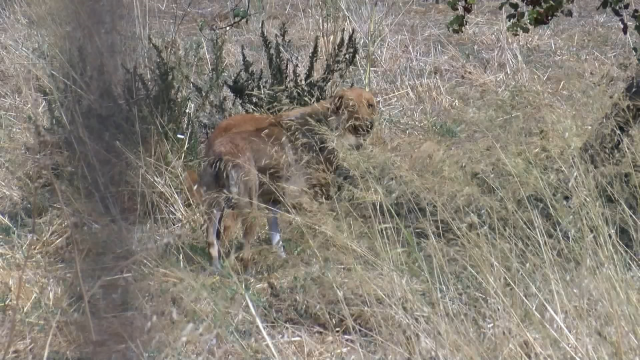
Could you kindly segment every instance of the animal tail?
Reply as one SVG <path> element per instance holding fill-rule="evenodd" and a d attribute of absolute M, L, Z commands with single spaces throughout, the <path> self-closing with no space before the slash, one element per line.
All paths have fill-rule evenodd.
<path fill-rule="evenodd" d="M 209 175 L 210 177 L 209 182 L 210 180 L 215 187 L 215 185 L 219 186 L 225 183 L 225 174 L 226 172 L 224 159 L 221 157 L 215 157 L 210 160 L 208 164 L 209 169 Z"/>
<path fill-rule="evenodd" d="M 203 176 L 200 177 L 199 183 L 203 191 L 215 191 L 225 195 L 222 196 L 223 204 L 222 202 L 223 208 L 228 208 L 232 207 L 232 198 L 230 195 L 237 192 L 237 181 L 233 181 L 236 179 L 231 179 L 234 173 L 234 164 L 227 161 L 222 157 L 214 157 L 209 160 L 204 170 L 203 168 Z"/>
<path fill-rule="evenodd" d="M 216 234 L 217 239 L 222 239 L 222 224 L 226 209 L 233 208 L 232 199 L 227 192 L 229 183 L 229 171 L 230 165 L 221 157 L 213 157 L 208 160 L 197 181 L 199 189 L 202 193 L 211 191 L 217 193 L 213 199 L 209 198 L 206 207 L 216 206 L 220 212 Z"/>

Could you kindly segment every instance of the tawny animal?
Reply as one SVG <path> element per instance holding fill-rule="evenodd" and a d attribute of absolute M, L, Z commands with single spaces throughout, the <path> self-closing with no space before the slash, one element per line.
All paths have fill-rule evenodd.
<path fill-rule="evenodd" d="M 361 147 L 363 141 L 371 132 L 377 110 L 374 97 L 370 92 L 359 88 L 349 88 L 337 92 L 331 99 L 273 116 L 253 114 L 236 115 L 221 122 L 207 140 L 205 155 L 209 160 L 198 177 L 192 172 L 187 175 L 191 183 L 198 183 L 192 191 L 199 199 L 208 191 L 216 193 L 212 205 L 213 213 L 207 228 L 207 241 L 212 260 L 213 272 L 220 271 L 218 252 L 218 241 L 222 221 L 229 215 L 233 219 L 237 214 L 225 214 L 225 209 L 240 211 L 240 219 L 244 225 L 243 238 L 245 244 L 243 258 L 249 260 L 249 243 L 256 233 L 255 218 L 258 202 L 272 208 L 268 223 L 272 244 L 280 256 L 285 256 L 281 242 L 277 217 L 278 207 L 284 199 L 282 195 L 283 190 L 273 186 L 292 179 L 291 171 L 295 168 L 298 174 L 301 155 L 322 163 L 329 172 L 335 171 L 338 165 L 335 150 L 323 132 L 332 133 L 356 148 Z M 233 221 L 225 223 L 221 236 L 226 240 Z M 239 199 L 234 202 L 223 199 L 222 192 Z"/>

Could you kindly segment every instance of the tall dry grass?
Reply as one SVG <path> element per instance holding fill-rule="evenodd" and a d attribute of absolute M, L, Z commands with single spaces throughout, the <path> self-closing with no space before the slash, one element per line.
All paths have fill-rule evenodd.
<path fill-rule="evenodd" d="M 151 70 L 154 58 L 146 36 L 165 40 L 175 51 L 169 60 L 197 78 L 211 68 L 211 52 L 200 47 L 193 63 L 182 61 L 201 39 L 198 19 L 216 20 L 227 3 L 152 1 L 105 2 L 14 0 L 0 8 L 1 229 L 0 246 L 0 346 L 5 358 L 227 358 L 334 359 L 409 358 L 440 359 L 598 358 L 635 359 L 640 356 L 636 150 L 635 130 L 631 130 L 609 163 L 595 168 L 580 156 L 585 140 L 607 149 L 608 113 L 634 71 L 628 40 L 621 35 L 616 20 L 595 11 L 593 4 L 576 4 L 576 18 L 558 20 L 521 38 L 510 37 L 496 3 L 481 4 L 464 35 L 450 35 L 444 26 L 451 12 L 443 5 L 380 1 L 377 7 L 359 0 L 293 2 L 261 1 L 267 25 L 273 32 L 281 19 L 287 19 L 295 50 L 304 62 L 313 36 L 321 30 L 326 43 L 344 23 L 357 29 L 363 51 L 352 81 L 363 87 L 367 72 L 382 114 L 366 149 L 357 153 L 345 151 L 343 160 L 359 173 L 360 187 L 340 194 L 333 202 L 308 204 L 305 211 L 282 216 L 287 261 L 278 260 L 268 246 L 255 246 L 251 272 L 243 274 L 229 262 L 220 278 L 207 275 L 201 214 L 188 203 L 180 178 L 182 170 L 190 165 L 186 152 L 159 134 L 166 118 L 123 102 L 122 90 L 130 80 L 119 64 Z M 239 63 L 240 43 L 258 64 L 262 63 L 258 20 L 227 31 L 224 52 L 229 75 Z M 56 118 L 58 133 L 37 136 L 33 124 L 45 125 Z M 57 114 L 47 114 L 46 100 L 60 100 Z M 218 121 L 223 115 L 212 110 L 206 115 Z"/>

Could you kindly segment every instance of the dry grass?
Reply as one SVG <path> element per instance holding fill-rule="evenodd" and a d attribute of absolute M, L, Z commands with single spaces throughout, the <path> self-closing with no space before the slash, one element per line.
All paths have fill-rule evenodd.
<path fill-rule="evenodd" d="M 239 61 L 241 43 L 260 64 L 259 18 L 264 18 L 270 30 L 287 18 L 294 47 L 305 56 L 314 35 L 323 30 L 326 45 L 341 25 L 355 26 L 363 49 L 372 41 L 371 86 L 380 102 L 381 117 L 367 148 L 358 154 L 346 152 L 344 160 L 360 173 L 362 187 L 329 203 L 311 203 L 306 211 L 282 217 L 287 261 L 278 260 L 267 245 L 253 247 L 254 263 L 249 275 L 228 266 L 219 278 L 207 275 L 201 215 L 185 201 L 180 179 L 184 159 L 156 137 L 139 138 L 131 116 L 111 93 L 123 84 L 119 63 L 148 62 L 146 36 L 174 35 L 180 52 L 198 39 L 197 18 L 216 20 L 224 6 L 193 0 L 190 11 L 172 1 L 139 0 L 88 5 L 81 1 L 13 0 L 0 7 L 0 269 L 0 349 L 7 358 L 90 359 L 109 358 L 179 359 L 194 358 L 365 359 L 400 358 L 445 359 L 640 358 L 640 303 L 637 172 L 635 130 L 628 137 L 615 164 L 594 169 L 578 157 L 581 145 L 594 134 L 634 70 L 628 43 L 615 19 L 596 12 L 593 4 L 577 4 L 574 19 L 560 19 L 519 39 L 508 35 L 496 2 L 481 3 L 464 35 L 447 34 L 445 24 L 450 14 L 445 5 L 381 1 L 372 24 L 369 4 L 358 0 L 337 0 L 331 16 L 322 20 L 327 1 L 262 1 L 265 13 L 227 33 L 225 57 L 232 72 Z M 36 139 L 33 125 L 48 118 L 39 86 L 54 92 L 54 78 L 63 78 L 85 95 L 61 109 L 66 138 Z M 363 51 L 352 79 L 358 85 L 364 85 L 367 54 Z M 53 163 L 64 176 L 49 174 Z"/>

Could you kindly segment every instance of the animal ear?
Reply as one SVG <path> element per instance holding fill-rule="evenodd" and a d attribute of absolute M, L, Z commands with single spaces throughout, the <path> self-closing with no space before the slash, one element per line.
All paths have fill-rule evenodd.
<path fill-rule="evenodd" d="M 343 111 L 344 107 L 345 94 L 343 90 L 339 90 L 334 96 L 331 102 L 331 112 L 335 114 L 340 113 Z"/>

